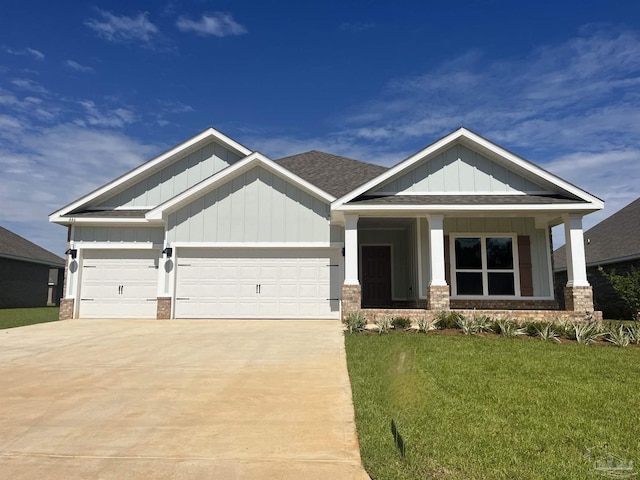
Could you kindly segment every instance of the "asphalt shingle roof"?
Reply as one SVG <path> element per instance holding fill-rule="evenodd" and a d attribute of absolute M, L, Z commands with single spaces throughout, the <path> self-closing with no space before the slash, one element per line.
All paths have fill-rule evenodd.
<path fill-rule="evenodd" d="M 633 202 L 588 230 L 584 233 L 585 245 L 585 255 L 587 265 L 606 264 L 621 259 L 640 255 L 640 197 Z M 554 252 L 554 270 L 566 270 L 566 247 L 562 246 Z"/>
<path fill-rule="evenodd" d="M 65 260 L 22 237 L 0 226 L 0 256 L 18 259 L 18 260 L 31 261 L 39 263 L 49 264 L 52 266 L 65 266 Z"/>
<path fill-rule="evenodd" d="M 282 158 L 275 161 L 280 165 L 300 177 L 337 198 L 339 198 L 386 171 L 387 167 L 377 165 L 319 151 L 311 151 Z"/>
<path fill-rule="evenodd" d="M 558 195 L 390 195 L 388 196 L 362 196 L 348 203 L 351 205 L 493 205 L 497 204 L 504 205 L 540 205 L 584 203 L 584 201 Z"/>
<path fill-rule="evenodd" d="M 80 210 L 69 213 L 65 217 L 69 216 L 76 217 L 92 217 L 125 218 L 144 218 L 149 209 L 139 209 L 133 210 Z"/>

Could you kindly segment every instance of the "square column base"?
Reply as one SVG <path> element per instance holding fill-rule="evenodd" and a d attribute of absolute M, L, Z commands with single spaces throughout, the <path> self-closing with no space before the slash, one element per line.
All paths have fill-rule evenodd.
<path fill-rule="evenodd" d="M 361 286 L 357 285 L 343 284 L 342 288 L 341 303 L 341 316 L 343 320 L 347 318 L 350 313 L 356 312 L 361 309 Z"/>
<path fill-rule="evenodd" d="M 157 314 L 156 319 L 171 319 L 171 297 L 157 297 Z"/>
<path fill-rule="evenodd" d="M 74 299 L 68 299 L 62 298 L 60 301 L 59 316 L 59 320 L 68 320 L 73 319 L 73 316 L 75 301 Z"/>
<path fill-rule="evenodd" d="M 590 312 L 594 312 L 593 295 L 592 286 L 576 286 L 574 287 L 565 287 L 564 292 L 565 304 L 565 308 L 567 311 Z"/>
<path fill-rule="evenodd" d="M 448 285 L 442 286 L 436 286 L 432 285 L 427 287 L 427 309 L 432 310 L 450 310 L 450 288 Z"/>

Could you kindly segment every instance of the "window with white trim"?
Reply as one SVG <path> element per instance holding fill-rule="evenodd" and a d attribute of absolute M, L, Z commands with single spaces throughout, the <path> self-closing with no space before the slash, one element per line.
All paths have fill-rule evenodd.
<path fill-rule="evenodd" d="M 514 235 L 495 234 L 481 235 L 471 235 L 461 234 L 452 237 L 452 260 L 451 265 L 454 296 L 477 296 L 512 297 L 520 295 L 518 277 L 516 268 L 517 260 L 516 247 L 517 243 Z"/>

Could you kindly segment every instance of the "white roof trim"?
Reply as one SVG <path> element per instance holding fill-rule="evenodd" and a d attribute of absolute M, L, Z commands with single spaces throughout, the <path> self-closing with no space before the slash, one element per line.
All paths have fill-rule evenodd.
<path fill-rule="evenodd" d="M 164 215 L 178 209 L 204 194 L 225 183 L 239 175 L 257 166 L 261 166 L 284 179 L 330 204 L 336 198 L 282 167 L 259 152 L 255 152 L 242 160 L 186 190 L 146 213 L 145 218 L 149 220 L 157 220 L 162 219 Z"/>
<path fill-rule="evenodd" d="M 110 190 L 114 189 L 151 169 L 199 143 L 208 139 L 216 140 L 226 146 L 244 156 L 250 155 L 252 151 L 213 128 L 209 128 L 199 134 L 172 148 L 123 175 L 75 201 L 59 210 L 52 213 L 49 217 L 49 222 L 59 222 L 64 220 L 61 217 L 103 195 Z"/>
<path fill-rule="evenodd" d="M 475 145 L 490 151 L 511 163 L 531 173 L 535 176 L 559 188 L 588 202 L 592 208 L 599 209 L 604 208 L 604 202 L 596 197 L 541 168 L 519 157 L 497 145 L 462 127 L 416 153 L 358 188 L 338 199 L 331 208 L 338 209 L 344 204 L 363 194 L 402 172 L 410 169 L 417 163 L 464 138 L 470 146 Z"/>

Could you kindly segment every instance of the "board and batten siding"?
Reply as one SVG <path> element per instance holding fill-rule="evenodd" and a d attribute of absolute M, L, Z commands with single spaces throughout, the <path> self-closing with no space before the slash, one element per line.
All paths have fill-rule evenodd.
<path fill-rule="evenodd" d="M 111 226 L 107 227 L 97 226 L 74 226 L 73 242 L 93 243 L 97 242 L 104 243 L 144 243 L 163 244 L 164 240 L 164 228 L 160 227 L 131 227 Z"/>
<path fill-rule="evenodd" d="M 511 218 L 485 217 L 483 218 L 444 218 L 444 234 L 449 235 L 453 233 L 463 233 L 467 232 L 479 234 L 486 233 L 512 233 L 519 235 L 529 236 L 531 241 L 531 255 L 533 290 L 533 297 L 552 297 L 552 287 L 550 283 L 547 229 L 535 229 L 535 218 Z M 429 260 L 429 236 L 428 223 L 426 219 L 420 219 L 421 255 L 421 272 L 423 280 L 423 290 L 428 286 L 430 281 Z M 422 292 L 423 297 L 426 292 Z"/>
<path fill-rule="evenodd" d="M 198 183 L 228 167 L 240 159 L 239 155 L 215 142 L 211 142 L 167 166 L 161 170 L 151 175 L 96 206 L 97 208 L 140 207 L 154 207 L 168 200 Z"/>
<path fill-rule="evenodd" d="M 542 192 L 547 190 L 516 173 L 462 145 L 455 145 L 432 159 L 419 163 L 409 171 L 398 177 L 383 184 L 370 193 L 395 193 L 413 194 L 438 193 L 477 193 L 481 192 L 492 193 Z"/>
<path fill-rule="evenodd" d="M 330 244 L 329 205 L 262 167 L 255 167 L 211 191 L 169 215 L 168 222 L 168 241 L 173 242 L 321 242 Z"/>

